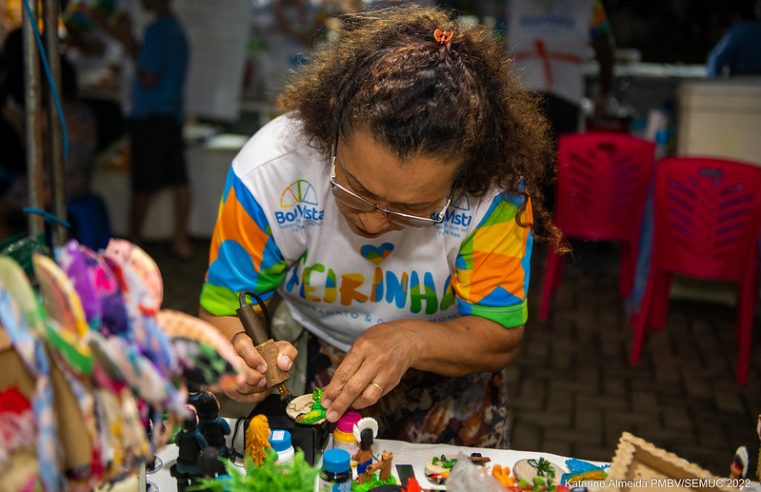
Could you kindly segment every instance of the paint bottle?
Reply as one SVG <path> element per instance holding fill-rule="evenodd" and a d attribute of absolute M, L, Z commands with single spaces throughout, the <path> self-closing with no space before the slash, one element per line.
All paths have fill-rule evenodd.
<path fill-rule="evenodd" d="M 319 492 L 351 492 L 352 484 L 352 471 L 350 465 L 351 456 L 345 449 L 327 449 L 323 455 L 323 457 L 318 489 Z"/>
<path fill-rule="evenodd" d="M 273 450 L 278 453 L 277 463 L 286 463 L 292 461 L 295 455 L 295 451 L 291 442 L 291 435 L 289 431 L 281 429 L 275 429 L 271 431 L 269 441 Z"/>
<path fill-rule="evenodd" d="M 353 431 L 354 426 L 362 417 L 358 412 L 351 411 L 347 412 L 337 421 L 336 426 L 333 432 L 333 448 L 346 450 L 350 455 L 354 455 L 357 450 L 357 446 Z"/>

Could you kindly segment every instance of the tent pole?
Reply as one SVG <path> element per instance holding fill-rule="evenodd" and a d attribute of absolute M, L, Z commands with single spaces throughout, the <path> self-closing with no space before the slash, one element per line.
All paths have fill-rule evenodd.
<path fill-rule="evenodd" d="M 23 43 L 25 94 L 25 138 L 29 200 L 29 206 L 40 210 L 44 209 L 44 177 L 42 143 L 42 116 L 40 82 L 40 67 L 37 48 L 35 41 L 33 23 L 37 22 L 36 2 L 32 2 L 32 10 L 33 18 L 29 19 L 25 8 L 23 10 Z M 43 217 L 37 214 L 28 214 L 29 235 L 36 237 L 44 233 L 44 224 Z"/>
<path fill-rule="evenodd" d="M 51 184 L 53 204 L 53 214 L 62 219 L 66 219 L 65 173 L 62 140 L 62 131 L 56 109 L 53 91 L 48 90 L 48 115 L 50 152 L 52 167 L 52 180 Z M 63 105 L 63 99 L 61 79 L 61 67 L 58 32 L 58 23 L 60 12 L 58 0 L 44 0 L 43 9 L 45 28 L 45 41 L 49 65 L 54 83 L 57 89 Z M 66 230 L 62 224 L 56 222 L 52 223 L 53 230 L 52 242 L 53 246 L 62 246 L 66 240 Z"/>

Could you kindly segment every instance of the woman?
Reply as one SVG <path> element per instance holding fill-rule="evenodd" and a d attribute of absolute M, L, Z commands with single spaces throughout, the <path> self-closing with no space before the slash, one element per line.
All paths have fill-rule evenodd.
<path fill-rule="evenodd" d="M 321 49 L 285 89 L 279 100 L 286 113 L 260 130 L 235 159 L 227 181 L 211 248 L 209 269 L 201 297 L 202 315 L 228 336 L 251 370 L 244 385 L 230 397 L 254 403 L 265 398 L 264 364 L 234 318 L 240 290 L 253 290 L 268 300 L 277 292 L 283 299 L 294 322 L 309 332 L 307 383 L 325 385 L 323 403 L 332 422 L 352 406 L 383 417 L 384 436 L 414 441 L 504 447 L 508 445 L 507 392 L 503 370 L 513 357 L 525 324 L 534 210 L 544 215 L 536 189 L 549 159 L 545 124 L 534 104 L 509 76 L 503 51 L 485 29 L 460 26 L 436 9 L 409 7 L 346 16 L 339 40 Z M 297 355 L 294 346 L 281 341 L 279 367 L 288 371 Z"/>

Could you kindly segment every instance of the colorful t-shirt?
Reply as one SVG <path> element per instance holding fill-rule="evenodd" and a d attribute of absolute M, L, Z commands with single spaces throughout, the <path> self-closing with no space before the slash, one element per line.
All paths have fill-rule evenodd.
<path fill-rule="evenodd" d="M 267 300 L 277 291 L 287 301 L 294 319 L 320 338 L 344 351 L 366 330 L 375 324 L 402 319 L 442 321 L 470 314 L 489 319 L 507 328 L 523 325 L 527 318 L 526 294 L 528 289 L 533 236 L 529 227 L 520 226 L 515 220 L 524 197 L 494 191 L 479 199 L 464 195 L 447 210 L 445 220 L 436 226 L 392 231 L 372 240 L 353 234 L 331 194 L 328 160 L 309 145 L 298 120 L 288 115 L 275 119 L 255 134 L 234 160 L 226 182 L 210 252 L 209 267 L 200 302 L 213 315 L 234 315 L 238 305 L 238 291 L 253 290 Z M 532 223 L 530 203 L 526 204 L 522 223 Z"/>

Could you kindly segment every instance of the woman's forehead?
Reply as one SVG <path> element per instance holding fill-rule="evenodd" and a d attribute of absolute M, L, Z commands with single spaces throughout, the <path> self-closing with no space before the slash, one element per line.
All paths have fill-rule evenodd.
<path fill-rule="evenodd" d="M 338 150 L 340 162 L 352 186 L 361 187 L 360 191 L 368 192 L 375 197 L 391 203 L 410 204 L 437 200 L 450 191 L 458 166 L 458 162 L 435 157 L 416 155 L 401 159 L 384 145 L 376 140 L 369 131 L 355 131 L 341 140 Z"/>

